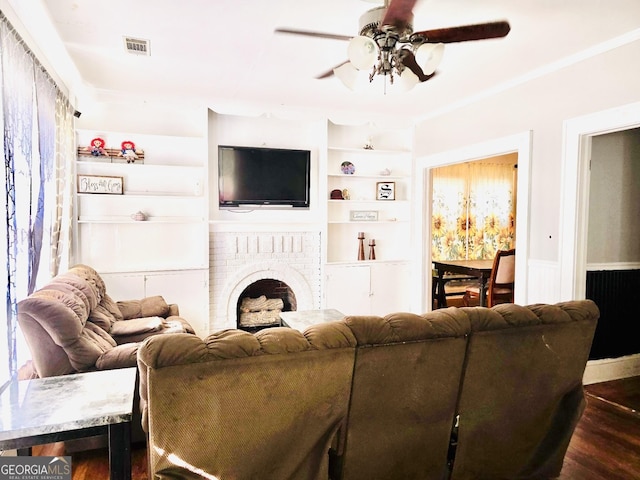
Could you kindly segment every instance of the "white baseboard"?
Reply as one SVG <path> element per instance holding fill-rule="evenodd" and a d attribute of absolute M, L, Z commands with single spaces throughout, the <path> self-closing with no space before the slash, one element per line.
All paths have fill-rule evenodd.
<path fill-rule="evenodd" d="M 583 378 L 583 384 L 587 385 L 590 384 L 636 376 L 640 376 L 640 354 L 635 354 L 623 357 L 588 361 Z"/>

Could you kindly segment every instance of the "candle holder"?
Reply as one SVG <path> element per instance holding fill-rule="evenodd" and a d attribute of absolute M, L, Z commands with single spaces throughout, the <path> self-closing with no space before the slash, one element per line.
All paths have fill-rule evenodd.
<path fill-rule="evenodd" d="M 375 248 L 375 239 L 371 239 L 369 242 L 369 260 L 374 260 L 376 259 Z"/>
<path fill-rule="evenodd" d="M 364 245 L 364 239 L 365 237 L 364 232 L 358 232 L 359 247 L 358 250 L 358 260 L 365 260 Z"/>

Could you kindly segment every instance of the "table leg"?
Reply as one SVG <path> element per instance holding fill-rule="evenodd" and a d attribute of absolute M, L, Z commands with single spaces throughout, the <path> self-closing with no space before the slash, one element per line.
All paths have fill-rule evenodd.
<path fill-rule="evenodd" d="M 445 272 L 441 270 L 438 270 L 438 308 L 446 308 L 447 306 L 445 287 L 445 282 L 443 278 Z"/>
<path fill-rule="evenodd" d="M 124 422 L 122 423 L 110 424 L 108 428 L 109 447 L 110 480 L 131 480 L 131 422 Z"/>
<path fill-rule="evenodd" d="M 480 280 L 479 301 L 479 306 L 485 307 L 487 303 L 486 299 L 487 287 L 486 289 L 487 283 L 487 278 L 481 275 Z"/>

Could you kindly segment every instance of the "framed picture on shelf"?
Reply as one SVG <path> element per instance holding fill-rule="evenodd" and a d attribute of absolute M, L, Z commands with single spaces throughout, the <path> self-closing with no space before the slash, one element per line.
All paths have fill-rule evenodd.
<path fill-rule="evenodd" d="M 350 221 L 378 221 L 378 210 L 350 210 Z"/>
<path fill-rule="evenodd" d="M 395 182 L 377 182 L 376 187 L 376 200 L 395 200 Z"/>
<path fill-rule="evenodd" d="M 79 174 L 77 177 L 77 189 L 78 193 L 114 194 L 122 195 L 124 193 L 123 182 L 123 177 L 119 176 L 110 176 L 88 175 Z"/>

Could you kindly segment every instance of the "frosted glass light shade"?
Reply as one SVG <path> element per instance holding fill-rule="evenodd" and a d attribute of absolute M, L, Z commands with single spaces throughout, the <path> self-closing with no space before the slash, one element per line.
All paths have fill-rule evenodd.
<path fill-rule="evenodd" d="M 433 44 L 425 43 L 419 47 L 415 55 L 418 65 L 420 65 L 425 75 L 430 75 L 434 73 L 442 59 L 444 51 L 444 43 Z"/>
<path fill-rule="evenodd" d="M 350 40 L 347 51 L 348 57 L 354 67 L 360 70 L 364 70 L 372 68 L 376 63 L 378 56 L 378 46 L 374 40 L 365 36 L 357 36 Z"/>
<path fill-rule="evenodd" d="M 405 68 L 402 72 L 399 77 L 396 77 L 395 84 L 397 84 L 397 88 L 398 92 L 405 92 L 410 90 L 414 88 L 419 82 L 418 78 L 412 71 L 407 68 Z"/>
<path fill-rule="evenodd" d="M 333 70 L 334 74 L 341 80 L 343 84 L 352 90 L 354 90 L 358 81 L 358 77 L 359 71 L 349 62 L 347 62 Z"/>

